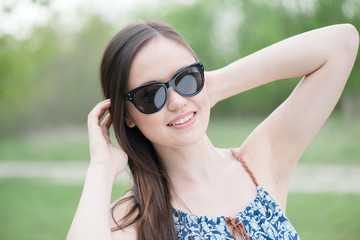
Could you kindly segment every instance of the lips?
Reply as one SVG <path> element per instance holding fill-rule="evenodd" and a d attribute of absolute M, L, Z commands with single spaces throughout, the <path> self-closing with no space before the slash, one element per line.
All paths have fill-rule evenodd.
<path fill-rule="evenodd" d="M 170 126 L 176 126 L 181 125 L 186 123 L 192 119 L 193 119 L 196 113 L 197 112 L 191 111 L 189 112 L 188 112 L 178 116 L 172 120 L 171 120 L 169 124 L 166 125 Z"/>

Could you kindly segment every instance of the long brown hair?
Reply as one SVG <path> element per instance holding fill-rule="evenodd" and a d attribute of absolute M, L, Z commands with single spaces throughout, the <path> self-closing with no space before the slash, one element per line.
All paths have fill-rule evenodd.
<path fill-rule="evenodd" d="M 132 176 L 134 185 L 129 191 L 135 192 L 129 197 L 117 202 L 111 210 L 113 218 L 117 225 L 112 231 L 122 229 L 137 222 L 138 230 L 138 239 L 168 240 L 177 238 L 174 225 L 173 216 L 174 209 L 171 205 L 171 183 L 166 172 L 163 164 L 150 141 L 146 138 L 136 126 L 132 128 L 127 127 L 125 123 L 125 106 L 123 95 L 127 86 L 130 68 L 136 53 L 150 40 L 160 36 L 168 38 L 180 44 L 192 54 L 196 60 L 197 59 L 195 54 L 185 39 L 175 30 L 167 24 L 155 21 L 148 21 L 148 22 L 133 24 L 128 26 L 121 30 L 111 39 L 104 52 L 101 64 L 101 82 L 104 96 L 111 99 L 110 113 L 112 118 L 114 130 L 118 143 L 128 155 L 128 163 Z M 130 211 L 121 219 L 115 219 L 114 214 L 114 210 L 118 205 L 130 200 Z"/>

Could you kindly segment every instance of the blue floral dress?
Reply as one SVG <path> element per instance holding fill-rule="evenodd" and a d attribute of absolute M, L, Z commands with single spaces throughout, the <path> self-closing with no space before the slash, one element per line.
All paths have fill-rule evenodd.
<path fill-rule="evenodd" d="M 300 238 L 292 225 L 280 208 L 276 201 L 260 186 L 258 186 L 256 179 L 248 168 L 245 162 L 233 151 L 234 156 L 240 161 L 246 171 L 247 171 L 257 187 L 257 194 L 254 200 L 242 211 L 234 217 L 224 217 L 226 216 L 212 217 L 191 215 L 180 210 L 175 210 L 173 215 L 176 231 L 179 239 L 186 240 L 230 240 L 235 239 L 235 231 L 239 232 L 242 236 L 244 240 L 299 240 Z M 227 230 L 226 223 L 232 225 L 233 229 L 231 233 Z"/>

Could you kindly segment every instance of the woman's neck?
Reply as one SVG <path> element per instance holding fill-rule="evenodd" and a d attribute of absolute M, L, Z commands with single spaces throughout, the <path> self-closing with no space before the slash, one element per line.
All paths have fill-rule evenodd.
<path fill-rule="evenodd" d="M 223 153 L 214 147 L 206 135 L 202 139 L 196 143 L 185 147 L 154 146 L 166 169 L 168 175 L 171 180 L 173 185 L 175 188 L 180 185 L 199 184 L 208 183 L 215 179 L 217 165 Z"/>

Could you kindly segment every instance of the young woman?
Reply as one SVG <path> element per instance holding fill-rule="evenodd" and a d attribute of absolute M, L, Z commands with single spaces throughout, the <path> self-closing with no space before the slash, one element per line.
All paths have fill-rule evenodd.
<path fill-rule="evenodd" d="M 330 115 L 340 96 L 355 61 L 358 45 L 358 33 L 354 27 L 347 24 L 330 26 L 298 35 L 280 42 L 241 59 L 221 69 L 205 72 L 203 66 L 185 40 L 171 26 L 158 22 L 146 22 L 128 26 L 115 35 L 108 45 L 104 53 L 101 66 L 101 82 L 106 100 L 98 103 L 88 116 L 88 122 L 91 159 L 81 199 L 68 235 L 68 239 L 285 239 L 300 239 L 285 214 L 288 186 L 294 168 L 303 151 Z M 261 85 L 280 79 L 290 78 L 304 76 L 290 96 L 256 128 L 238 149 L 220 149 L 213 146 L 206 134 L 211 109 L 217 102 Z M 110 198 L 114 179 L 124 171 L 128 164 L 135 185 L 121 198 L 110 207 Z M 120 146 L 111 145 L 109 135 L 109 128 L 112 124 Z"/>

